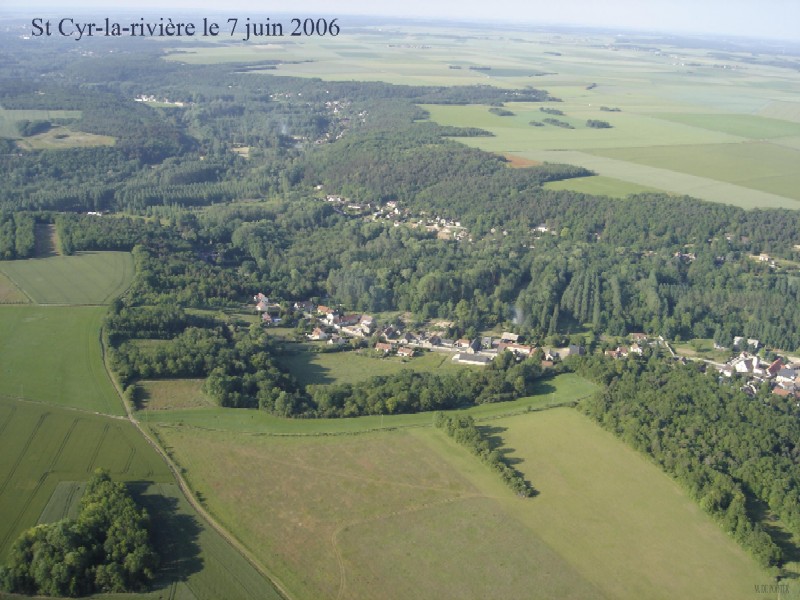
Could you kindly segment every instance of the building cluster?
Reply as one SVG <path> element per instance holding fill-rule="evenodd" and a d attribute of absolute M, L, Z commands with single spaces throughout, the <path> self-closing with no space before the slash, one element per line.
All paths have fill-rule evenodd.
<path fill-rule="evenodd" d="M 316 304 L 309 300 L 293 302 L 292 309 L 311 321 L 313 328 L 306 336 L 309 341 L 322 342 L 334 346 L 345 345 L 349 339 L 370 339 L 374 351 L 383 355 L 394 355 L 410 358 L 422 351 L 446 352 L 452 354 L 452 360 L 457 363 L 477 365 L 487 365 L 501 352 L 512 352 L 519 360 L 533 355 L 539 348 L 523 343 L 519 335 L 511 332 L 503 332 L 499 337 L 485 336 L 473 339 L 464 338 L 456 339 L 449 338 L 441 331 L 452 326 L 451 322 L 432 323 L 429 329 L 413 331 L 398 323 L 379 325 L 371 314 L 349 313 L 339 308 Z M 272 301 L 261 292 L 253 296 L 256 311 L 261 315 L 262 323 L 267 326 L 280 324 L 281 305 Z M 572 345 L 561 349 L 542 349 L 543 354 L 542 367 L 552 367 L 555 361 L 573 354 L 585 354 L 583 346 Z"/>
<path fill-rule="evenodd" d="M 764 362 L 759 356 L 743 351 L 718 368 L 722 377 L 731 378 L 737 375 L 744 378 L 745 382 L 741 390 L 751 395 L 755 395 L 760 387 L 765 383 L 769 385 L 773 394 L 784 397 L 800 398 L 800 363 L 786 363 L 782 358 L 778 358 L 771 362 Z"/>

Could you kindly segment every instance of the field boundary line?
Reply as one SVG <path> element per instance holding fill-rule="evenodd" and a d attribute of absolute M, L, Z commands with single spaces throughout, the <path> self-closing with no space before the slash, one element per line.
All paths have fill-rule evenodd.
<path fill-rule="evenodd" d="M 7 271 L 0 266 L 0 272 L 13 283 L 22 294 L 29 300 L 32 305 L 38 305 L 38 302 L 31 296 L 29 292 L 22 287 L 19 282 L 12 277 Z"/>
<path fill-rule="evenodd" d="M 294 598 L 275 575 L 266 569 L 238 539 L 225 529 L 197 499 L 181 473 L 177 464 L 164 449 L 145 429 L 135 417 L 132 406 L 125 400 L 123 392 L 119 384 L 113 377 L 107 361 L 107 354 L 102 336 L 103 328 L 101 328 L 102 359 L 107 373 L 119 397 L 123 403 L 127 416 L 127 420 L 131 422 L 151 447 L 155 450 L 165 463 L 172 474 L 187 502 L 194 508 L 198 515 L 228 543 L 263 577 L 272 585 L 278 595 L 288 600 Z"/>
<path fill-rule="evenodd" d="M 44 412 L 39 418 L 28 437 L 21 451 L 11 469 L 0 487 L 0 494 L 4 493 L 9 481 L 13 478 L 15 472 L 28 450 L 33 440 L 41 426 L 49 415 L 49 412 Z"/>
<path fill-rule="evenodd" d="M 91 456 L 86 469 L 88 473 L 92 473 L 96 461 L 99 454 L 100 449 L 104 441 L 109 429 L 109 424 L 105 424 L 103 431 Z"/>
<path fill-rule="evenodd" d="M 47 401 L 17 396 L 13 396 L 6 394 L 0 394 L 0 399 L 9 400 L 15 402 L 21 402 L 43 406 L 54 409 L 60 409 L 77 412 L 88 415 L 92 415 L 107 418 L 127 421 L 128 420 L 125 416 L 108 414 L 77 407 L 63 405 Z"/>
<path fill-rule="evenodd" d="M 10 407 L 9 413 L 3 423 L 0 427 L 0 436 L 2 435 L 6 428 L 9 423 L 15 414 L 17 409 L 15 405 L 11 404 Z"/>

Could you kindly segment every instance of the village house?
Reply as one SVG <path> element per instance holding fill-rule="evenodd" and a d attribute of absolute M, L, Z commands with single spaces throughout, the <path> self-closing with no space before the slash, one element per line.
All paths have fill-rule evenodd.
<path fill-rule="evenodd" d="M 378 342 L 375 346 L 375 350 L 378 352 L 382 352 L 385 354 L 387 354 L 393 350 L 393 346 L 391 344 L 382 342 Z"/>
<path fill-rule="evenodd" d="M 515 343 L 519 341 L 519 335 L 509 332 L 503 332 L 501 336 L 501 342 L 511 342 Z"/>
<path fill-rule="evenodd" d="M 339 346 L 346 344 L 346 339 L 336 334 L 332 334 L 327 342 L 328 345 Z"/>
<path fill-rule="evenodd" d="M 416 351 L 412 348 L 408 347 L 400 347 L 397 351 L 398 356 L 410 358 L 414 356 L 415 352 Z"/>
<path fill-rule="evenodd" d="M 317 341 L 323 341 L 329 339 L 329 334 L 319 327 L 316 327 L 312 332 L 309 336 L 308 336 L 310 340 Z"/>
<path fill-rule="evenodd" d="M 313 315 L 316 309 L 313 303 L 309 299 L 304 301 L 298 301 L 293 304 L 293 309 L 300 312 L 309 317 Z"/>
<path fill-rule="evenodd" d="M 779 358 L 772 362 L 766 370 L 767 376 L 775 378 L 782 369 L 783 369 L 784 365 L 783 361 Z"/>

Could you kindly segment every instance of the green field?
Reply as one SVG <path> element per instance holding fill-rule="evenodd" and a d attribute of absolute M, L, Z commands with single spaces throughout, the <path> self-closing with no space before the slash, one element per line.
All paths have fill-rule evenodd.
<path fill-rule="evenodd" d="M 46 132 L 27 137 L 17 143 L 19 147 L 26 150 L 54 150 L 72 148 L 107 146 L 115 145 L 115 137 L 93 134 L 62 127 L 54 127 Z"/>
<path fill-rule="evenodd" d="M 159 435 L 188 473 L 190 483 L 205 499 L 210 509 L 301 598 L 523 597 L 528 598 L 753 598 L 754 584 L 769 583 L 770 578 L 657 467 L 572 409 L 556 409 L 481 422 L 487 433 L 504 443 L 509 456 L 540 493 L 536 498 L 522 500 L 513 495 L 490 470 L 436 429 L 427 427 L 337 436 L 291 436 L 249 435 L 223 428 L 204 430 L 184 425 L 158 426 Z"/>
<path fill-rule="evenodd" d="M 54 256 L 47 258 L 0 262 L 0 272 L 13 281 L 16 286 L 38 304 L 68 305 L 77 304 L 87 304 L 91 305 L 106 304 L 129 288 L 134 274 L 133 256 L 126 252 L 80 252 L 73 256 Z"/>
<path fill-rule="evenodd" d="M 800 201 L 800 170 L 796 169 L 800 161 L 800 150 L 765 142 L 745 142 L 747 143 L 685 146 L 678 145 L 599 150 L 592 151 L 597 155 L 632 163 L 661 168 L 731 183 L 745 188 L 762 191 Z"/>
<path fill-rule="evenodd" d="M 87 481 L 95 468 L 108 468 L 115 479 L 130 481 L 144 480 L 170 482 L 171 476 L 166 466 L 128 421 L 76 411 L 55 406 L 21 401 L 0 397 L 0 514 L 5 516 L 0 521 L 0 556 L 5 556 L 9 546 L 22 530 L 37 523 L 44 512 L 45 520 L 58 511 L 53 505 L 44 511 L 60 482 Z"/>
<path fill-rule="evenodd" d="M 204 379 L 168 379 L 166 380 L 142 380 L 137 383 L 137 405 L 144 410 L 158 410 L 208 407 L 213 406 L 213 402 L 202 390 Z"/>
<path fill-rule="evenodd" d="M 105 313 L 105 307 L 40 307 L 27 305 L 0 307 L 0 396 L 43 402 L 115 415 L 123 415 L 123 405 L 104 368 L 99 337 L 100 326 Z"/>

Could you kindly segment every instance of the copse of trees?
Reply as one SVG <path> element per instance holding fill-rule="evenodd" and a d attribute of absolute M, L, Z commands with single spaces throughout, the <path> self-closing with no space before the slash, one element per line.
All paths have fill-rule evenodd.
<path fill-rule="evenodd" d="M 87 485 L 78 517 L 74 520 L 67 519 L 48 524 L 38 525 L 24 532 L 11 548 L 8 566 L 0 567 L 0 587 L 7 592 L 35 595 L 76 597 L 96 593 L 119 593 L 145 590 L 151 582 L 159 559 L 149 540 L 149 517 L 144 509 L 138 508 L 123 484 L 111 480 L 107 472 L 98 470 Z"/>
<path fill-rule="evenodd" d="M 586 126 L 589 128 L 603 129 L 613 127 L 610 123 L 606 121 L 593 119 L 586 120 Z"/>

